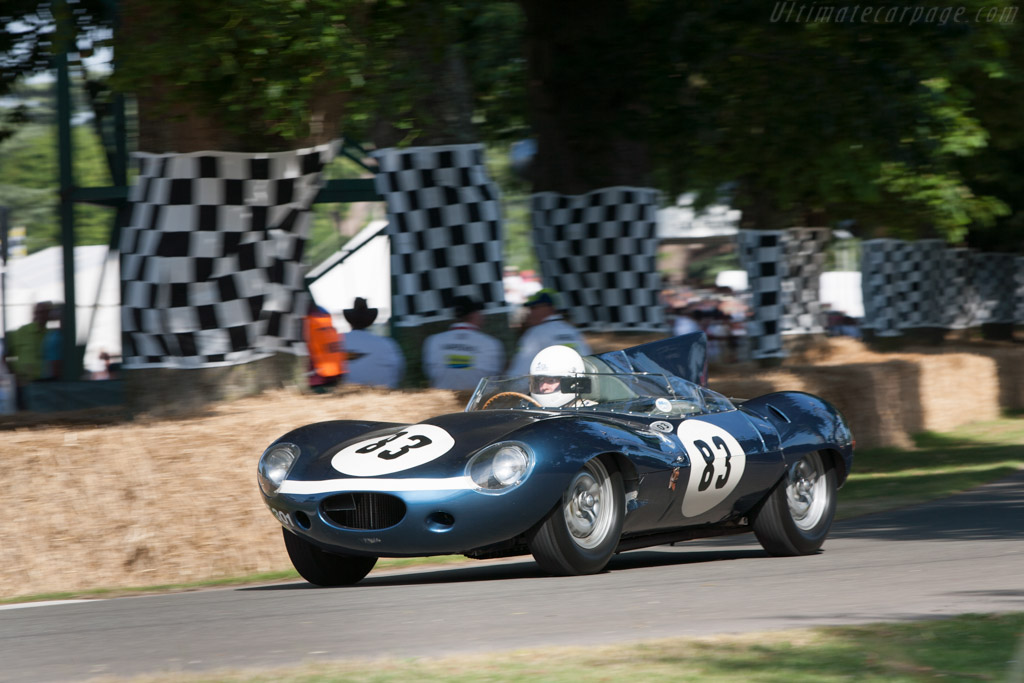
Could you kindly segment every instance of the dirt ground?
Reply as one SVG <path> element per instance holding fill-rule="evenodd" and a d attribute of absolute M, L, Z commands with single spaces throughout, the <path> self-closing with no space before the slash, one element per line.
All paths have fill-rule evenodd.
<path fill-rule="evenodd" d="M 0 598 L 95 588 L 178 583 L 289 569 L 277 522 L 266 512 L 257 490 L 255 467 L 262 450 L 279 435 L 309 422 L 331 419 L 373 419 L 411 422 L 464 408 L 464 398 L 447 391 L 388 391 L 345 386 L 332 394 L 312 395 L 286 389 L 208 407 L 199 416 L 172 419 L 145 414 L 100 425 L 30 416 L 0 431 L 8 503 L 0 522 Z M 807 390 L 833 401 L 848 416 L 860 446 L 909 443 L 909 435 L 923 429 L 942 431 L 968 422 L 999 417 L 1003 409 L 1024 409 L 1022 347 L 1010 345 L 969 345 L 877 354 L 854 340 L 838 340 L 799 352 L 778 368 L 766 369 L 753 365 L 712 368 L 710 386 L 730 396 L 749 397 L 777 389 Z M 614 338 L 594 338 L 596 351 L 614 347 Z"/>

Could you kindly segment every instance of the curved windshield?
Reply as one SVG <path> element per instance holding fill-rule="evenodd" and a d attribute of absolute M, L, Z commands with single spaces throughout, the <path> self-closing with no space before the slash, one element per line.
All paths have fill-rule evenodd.
<path fill-rule="evenodd" d="M 677 417 L 703 412 L 700 386 L 677 378 L 668 379 L 664 374 L 643 373 L 586 372 L 567 377 L 540 377 L 522 376 L 506 378 L 491 377 L 482 379 L 467 406 L 466 411 L 505 409 L 607 411 L 665 417 Z"/>

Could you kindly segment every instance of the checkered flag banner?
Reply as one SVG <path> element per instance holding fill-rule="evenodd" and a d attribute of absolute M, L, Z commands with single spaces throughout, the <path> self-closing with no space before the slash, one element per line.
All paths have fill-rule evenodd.
<path fill-rule="evenodd" d="M 831 238 L 831 231 L 826 228 L 791 228 L 784 231 L 784 249 L 787 268 L 787 275 L 781 284 L 782 288 L 783 313 L 782 334 L 821 334 L 825 332 L 820 297 L 820 278 L 825 266 L 826 248 Z"/>
<path fill-rule="evenodd" d="M 600 189 L 581 195 L 565 195 L 552 192 L 535 193 L 531 198 L 532 234 L 544 285 L 559 292 L 571 320 L 581 329 L 593 331 L 662 331 L 665 325 L 664 312 L 659 301 L 660 277 L 657 266 L 656 216 L 661 194 L 655 189 L 618 186 Z"/>
<path fill-rule="evenodd" d="M 740 261 L 748 276 L 748 284 L 752 297 L 753 318 L 747 324 L 747 332 L 752 344 L 751 355 L 754 359 L 778 358 L 786 355 L 782 343 L 782 327 L 784 314 L 783 293 L 783 284 L 788 272 L 786 253 L 786 232 L 781 230 L 742 230 L 737 233 Z"/>
<path fill-rule="evenodd" d="M 943 288 L 943 255 L 945 251 L 945 241 L 936 239 L 910 242 L 899 242 L 894 254 L 896 262 L 896 275 L 893 282 L 896 311 L 896 327 L 901 330 L 928 327 L 942 327 L 941 303 L 936 296 Z"/>
<path fill-rule="evenodd" d="M 301 260 L 310 222 L 309 209 L 322 184 L 322 168 L 335 156 L 336 142 L 322 146 L 283 153 L 250 154 L 219 152 L 180 154 L 135 154 L 140 167 L 137 182 L 131 189 L 132 217 L 121 236 L 122 318 L 125 367 L 197 368 L 243 363 L 282 351 L 305 354 L 301 324 L 307 305 Z"/>
<path fill-rule="evenodd" d="M 485 171 L 483 146 L 478 144 L 382 149 L 371 154 L 379 161 L 375 188 L 386 201 L 391 247 L 392 318 L 397 327 L 416 326 L 453 317 L 453 299 L 458 296 L 470 296 L 484 303 L 485 313 L 505 311 L 503 276 L 503 230 L 499 189 Z"/>
<path fill-rule="evenodd" d="M 1019 324 L 1024 323 L 1024 257 L 1017 256 L 1015 260 L 1015 304 L 1014 323 Z"/>
<path fill-rule="evenodd" d="M 865 313 L 863 327 L 874 331 L 875 336 L 900 336 L 897 305 L 898 297 L 898 284 L 901 272 L 900 264 L 904 251 L 905 242 L 893 239 L 875 239 L 865 241 L 862 246 L 862 291 Z"/>
<path fill-rule="evenodd" d="M 977 294 L 976 325 L 996 323 L 1000 324 L 1013 323 L 1015 316 L 1015 255 L 1006 253 L 973 253 L 972 257 L 975 287 Z"/>
<path fill-rule="evenodd" d="M 942 266 L 941 270 L 944 281 L 943 286 L 934 293 L 943 297 L 939 304 L 941 309 L 941 318 L 944 326 L 948 329 L 964 329 L 975 326 L 979 302 L 975 279 L 975 262 L 969 249 L 945 249 L 942 258 Z"/>

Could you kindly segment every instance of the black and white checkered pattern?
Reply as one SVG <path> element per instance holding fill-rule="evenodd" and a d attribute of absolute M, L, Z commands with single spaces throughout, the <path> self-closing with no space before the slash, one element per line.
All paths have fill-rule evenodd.
<path fill-rule="evenodd" d="M 122 317 L 125 367 L 153 367 L 197 368 L 246 362 L 279 351 L 305 354 L 301 323 L 307 304 L 301 260 L 310 222 L 309 209 L 321 186 L 322 170 L 335 154 L 336 143 L 284 153 L 255 154 L 204 152 L 185 154 L 137 154 L 140 174 L 128 197 L 134 206 L 130 225 L 123 230 L 121 239 L 123 296 Z"/>
<path fill-rule="evenodd" d="M 897 276 L 892 284 L 895 289 L 896 325 L 899 330 L 929 327 L 942 327 L 940 303 L 936 294 L 943 289 L 942 267 L 945 244 L 942 240 L 931 239 L 912 242 L 899 242 L 897 249 L 894 253 L 897 269 Z"/>
<path fill-rule="evenodd" d="M 967 249 L 945 249 L 942 258 L 942 272 L 944 281 L 941 290 L 942 301 L 939 302 L 943 326 L 949 329 L 967 329 L 975 324 L 978 299 L 975 287 L 975 269 L 971 251 Z"/>
<path fill-rule="evenodd" d="M 1015 315 L 1015 255 L 1006 253 L 973 253 L 974 279 L 978 300 L 975 319 L 977 325 L 994 323 L 999 324 L 1013 323 Z"/>
<path fill-rule="evenodd" d="M 753 316 L 747 327 L 747 334 L 752 343 L 751 356 L 755 359 L 779 358 L 786 355 L 782 345 L 782 327 L 784 314 L 783 283 L 789 274 L 786 256 L 786 232 L 781 230 L 740 230 L 737 235 L 741 264 L 748 273 L 748 286 L 752 295 Z"/>
<path fill-rule="evenodd" d="M 1021 317 L 1020 291 L 1024 286 L 1019 269 L 1021 258 L 1010 254 L 979 253 L 960 248 L 947 248 L 941 240 L 924 240 L 908 243 L 896 240 L 881 239 L 864 242 L 862 259 L 865 318 L 863 326 L 882 336 L 901 334 L 901 330 L 919 327 L 942 327 L 948 329 L 964 329 L 988 323 L 1012 323 Z"/>
<path fill-rule="evenodd" d="M 581 329 L 595 331 L 640 331 L 665 329 L 664 311 L 659 301 L 660 277 L 657 267 L 658 239 L 656 233 L 656 218 L 660 200 L 659 191 L 650 188 L 610 187 L 579 195 L 566 195 L 550 192 L 535 193 L 531 199 L 532 234 L 544 285 L 559 292 L 572 321 Z"/>
<path fill-rule="evenodd" d="M 898 286 L 901 276 L 901 260 L 903 256 L 905 243 L 899 240 L 889 239 L 866 240 L 862 246 L 862 290 L 865 315 L 862 327 L 872 330 L 876 336 L 899 336 Z"/>
<path fill-rule="evenodd" d="M 452 300 L 458 296 L 470 296 L 482 302 L 487 313 L 506 310 L 503 282 L 503 230 L 499 188 L 486 173 L 483 146 L 478 144 L 384 149 L 372 153 L 379 163 L 375 189 L 386 200 L 391 252 L 392 320 L 397 327 L 412 326 L 452 318 Z"/>
<path fill-rule="evenodd" d="M 1015 305 L 1014 322 L 1017 324 L 1024 324 L 1024 257 L 1019 256 L 1015 258 Z"/>
<path fill-rule="evenodd" d="M 831 238 L 831 231 L 826 228 L 792 228 L 784 231 L 784 245 L 787 273 L 781 284 L 784 310 L 782 325 L 782 334 L 821 334 L 825 331 L 820 297 L 820 278 L 824 269 L 827 245 Z"/>

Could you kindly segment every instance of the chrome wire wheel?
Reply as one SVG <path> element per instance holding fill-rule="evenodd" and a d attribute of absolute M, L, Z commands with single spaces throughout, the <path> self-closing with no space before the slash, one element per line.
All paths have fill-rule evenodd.
<path fill-rule="evenodd" d="M 789 473 L 785 491 L 788 505 L 793 522 L 798 529 L 809 532 L 821 522 L 829 507 L 829 494 L 825 477 L 826 469 L 818 452 L 812 452 L 796 463 Z"/>
<path fill-rule="evenodd" d="M 566 524 L 574 542 L 582 548 L 591 549 L 605 542 L 615 521 L 613 486 L 607 470 L 599 459 L 594 458 L 576 475 L 563 495 L 563 511 Z"/>
<path fill-rule="evenodd" d="M 625 514 L 624 493 L 622 475 L 611 457 L 598 456 L 585 463 L 571 478 L 561 496 L 552 506 L 546 517 L 527 534 L 527 545 L 542 569 L 553 575 L 569 575 L 592 574 L 603 570 L 618 546 Z"/>

